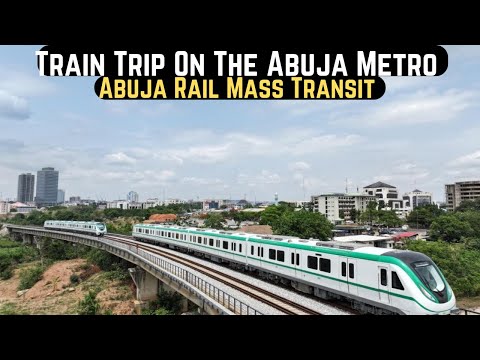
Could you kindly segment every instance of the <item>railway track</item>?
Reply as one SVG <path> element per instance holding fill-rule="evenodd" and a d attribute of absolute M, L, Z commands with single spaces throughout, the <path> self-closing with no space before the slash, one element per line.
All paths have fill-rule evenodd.
<path fill-rule="evenodd" d="M 272 307 L 288 315 L 323 315 L 318 312 L 279 295 L 278 295 L 242 280 L 237 279 L 233 276 L 226 274 L 194 261 L 162 250 L 155 246 L 137 242 L 132 237 L 121 235 L 105 235 L 105 238 L 111 240 L 134 246 L 137 248 L 156 254 L 181 264 L 210 277 Z"/>

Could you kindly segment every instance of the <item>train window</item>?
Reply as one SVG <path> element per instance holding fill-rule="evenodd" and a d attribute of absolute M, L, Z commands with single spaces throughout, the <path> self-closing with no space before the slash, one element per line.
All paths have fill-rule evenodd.
<path fill-rule="evenodd" d="M 202 238 L 199 236 L 198 238 L 197 236 L 197 241 L 200 245 L 202 241 Z"/>
<path fill-rule="evenodd" d="M 204 243 L 206 246 L 207 244 L 207 239 L 205 236 L 203 244 Z"/>
<path fill-rule="evenodd" d="M 300 264 L 300 255 L 298 254 L 296 254 L 296 265 L 299 266 Z"/>
<path fill-rule="evenodd" d="M 259 246 L 257 249 L 257 256 L 260 257 L 261 255 L 261 249 Z"/>
<path fill-rule="evenodd" d="M 164 231 L 161 231 L 161 236 L 164 236 Z"/>
<path fill-rule="evenodd" d="M 382 286 L 388 286 L 387 270 L 385 269 L 381 269 L 380 272 L 380 282 Z M 393 275 L 392 273 L 392 277 L 393 279 Z"/>
<path fill-rule="evenodd" d="M 222 244 L 223 249 L 228 249 L 228 242 L 227 241 L 223 241 Z"/>
<path fill-rule="evenodd" d="M 169 231 L 168 233 L 168 237 L 171 237 L 171 233 Z"/>
<path fill-rule="evenodd" d="M 214 246 L 214 239 L 210 238 L 209 241 L 209 246 Z"/>
<path fill-rule="evenodd" d="M 233 243 L 232 241 L 232 250 L 235 251 L 236 251 L 236 243 Z"/>
<path fill-rule="evenodd" d="M 262 246 L 261 251 L 261 256 L 263 259 L 264 255 L 264 250 Z"/>
<path fill-rule="evenodd" d="M 285 258 L 285 252 L 283 251 L 278 250 L 277 253 L 277 261 L 284 262 Z"/>
<path fill-rule="evenodd" d="M 392 271 L 392 288 L 400 290 L 404 290 L 404 288 L 396 272 Z"/>
<path fill-rule="evenodd" d="M 254 246 L 251 246 L 251 255 L 254 255 Z"/>
<path fill-rule="evenodd" d="M 352 278 L 353 280 L 354 276 L 354 264 L 350 263 L 349 264 L 349 278 Z"/>
<path fill-rule="evenodd" d="M 220 247 L 220 240 L 216 240 L 216 247 Z"/>
<path fill-rule="evenodd" d="M 242 252 L 242 244 L 239 244 L 239 252 Z"/>
<path fill-rule="evenodd" d="M 348 276 L 346 274 L 346 262 L 342 262 L 341 267 L 341 273 L 343 277 L 344 277 Z"/>
<path fill-rule="evenodd" d="M 269 249 L 269 259 L 274 260 L 276 260 L 276 251 L 272 249 Z"/>
<path fill-rule="evenodd" d="M 317 258 L 312 256 L 308 256 L 307 259 L 307 267 L 311 269 L 317 270 L 318 268 L 318 262 Z"/>
<path fill-rule="evenodd" d="M 295 254 L 293 253 L 291 253 L 291 264 L 294 265 L 295 263 Z"/>
<path fill-rule="evenodd" d="M 331 260 L 329 259 L 321 258 L 320 261 L 320 271 L 330 273 L 331 271 Z"/>

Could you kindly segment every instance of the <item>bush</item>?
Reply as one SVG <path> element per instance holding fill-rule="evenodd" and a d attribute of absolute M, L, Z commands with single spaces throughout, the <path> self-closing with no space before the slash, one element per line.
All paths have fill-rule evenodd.
<path fill-rule="evenodd" d="M 94 291 L 90 290 L 88 294 L 86 295 L 85 295 L 84 299 L 79 302 L 78 311 L 79 315 L 95 315 L 99 313 L 100 309 L 100 305 L 97 299 L 96 300 L 97 293 Z"/>
<path fill-rule="evenodd" d="M 36 267 L 31 267 L 21 270 L 20 275 L 20 282 L 18 288 L 18 290 L 22 290 L 29 289 L 35 285 L 39 280 L 41 280 L 45 268 L 41 266 L 34 266 Z"/>
<path fill-rule="evenodd" d="M 13 271 L 12 267 L 8 267 L 6 268 L 0 272 L 0 279 L 5 280 L 6 280 L 10 279 L 13 275 Z"/>
<path fill-rule="evenodd" d="M 78 284 L 80 280 L 79 276 L 75 274 L 72 274 L 70 277 L 70 282 L 73 284 Z"/>
<path fill-rule="evenodd" d="M 103 271 L 109 271 L 128 268 L 128 262 L 113 255 L 105 251 L 97 249 L 91 249 L 87 255 L 87 259 L 89 263 L 99 266 Z"/>

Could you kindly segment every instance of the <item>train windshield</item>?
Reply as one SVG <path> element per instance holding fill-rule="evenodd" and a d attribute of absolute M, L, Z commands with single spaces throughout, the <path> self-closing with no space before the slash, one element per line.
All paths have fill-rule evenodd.
<path fill-rule="evenodd" d="M 105 225 L 103 224 L 97 224 L 97 226 L 98 230 L 103 231 L 105 229 Z"/>
<path fill-rule="evenodd" d="M 435 292 L 443 292 L 446 286 L 441 276 L 438 271 L 434 266 L 434 265 L 428 262 L 423 261 L 421 262 L 417 262 L 412 264 L 415 270 L 424 284 L 431 290 Z"/>

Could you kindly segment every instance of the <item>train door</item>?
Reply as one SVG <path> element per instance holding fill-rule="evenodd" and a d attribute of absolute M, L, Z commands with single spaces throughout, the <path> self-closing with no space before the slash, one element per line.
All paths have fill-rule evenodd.
<path fill-rule="evenodd" d="M 348 275 L 348 285 L 349 289 L 348 289 L 350 294 L 358 295 L 358 287 L 356 284 L 358 283 L 358 279 L 357 260 L 355 259 L 348 259 L 348 267 L 347 271 Z"/>
<path fill-rule="evenodd" d="M 340 278 L 339 286 L 339 290 L 343 292 L 348 293 L 349 292 L 348 287 L 348 270 L 347 272 L 348 264 L 348 259 L 343 257 L 339 257 L 339 267 L 340 265 L 339 274 L 339 280 Z"/>
<path fill-rule="evenodd" d="M 379 300 L 382 302 L 388 303 L 390 302 L 389 295 L 390 285 L 388 277 L 389 270 L 388 267 L 384 266 L 379 266 L 378 269 L 378 288 Z"/>

